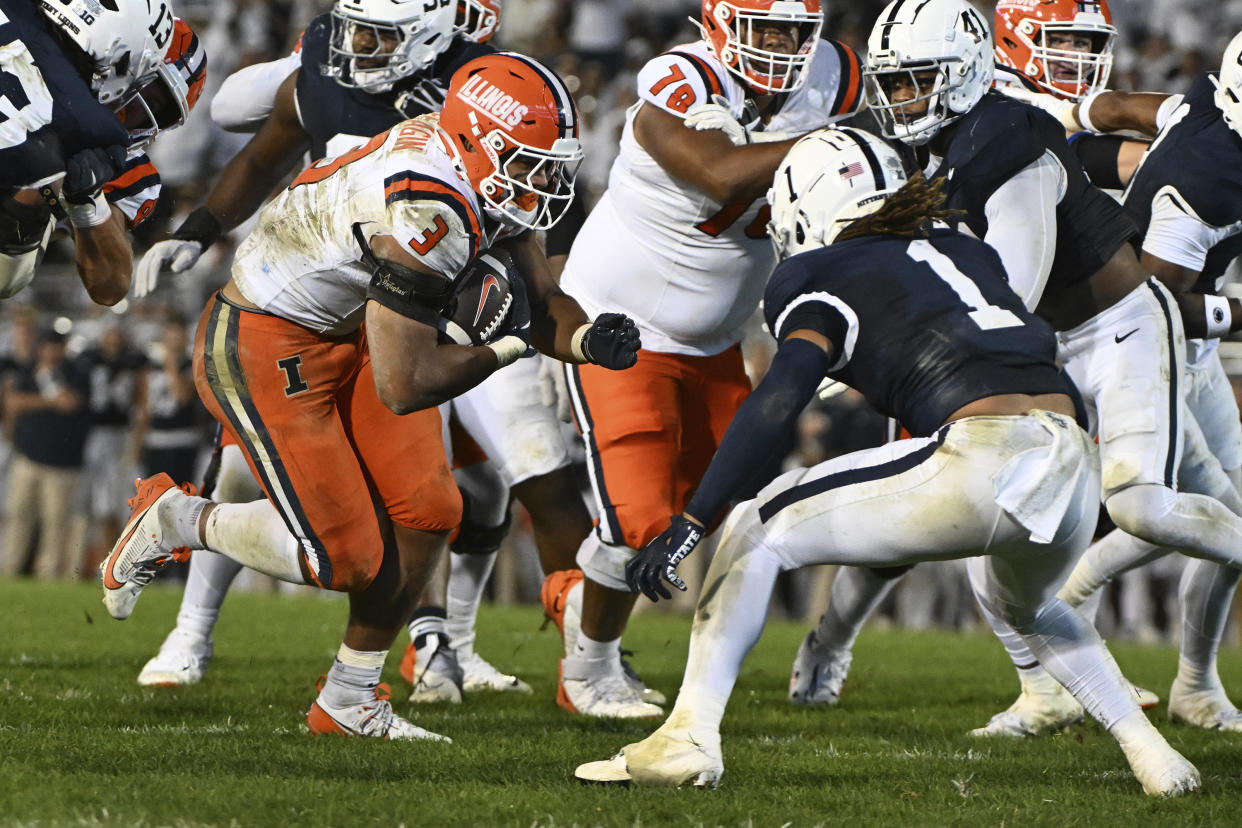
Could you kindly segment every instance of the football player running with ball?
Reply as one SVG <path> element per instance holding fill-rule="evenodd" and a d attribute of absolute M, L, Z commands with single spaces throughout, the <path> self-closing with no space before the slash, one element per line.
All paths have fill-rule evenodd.
<path fill-rule="evenodd" d="M 338 733 L 396 739 L 441 739 L 395 715 L 378 680 L 388 652 L 461 516 L 461 501 L 443 453 L 438 405 L 526 354 L 532 341 L 548 353 L 570 361 L 584 316 L 560 295 L 530 232 L 553 226 L 569 203 L 581 154 L 576 105 L 559 77 L 533 60 L 508 52 L 475 59 L 454 74 L 442 114 L 404 122 L 344 155 L 312 164 L 264 210 L 257 227 L 239 248 L 229 284 L 210 300 L 199 323 L 194 368 L 200 398 L 246 452 L 252 473 L 262 482 L 268 498 L 245 504 L 214 503 L 185 492 L 164 474 L 141 482 L 127 527 L 102 566 L 107 610 L 125 619 L 153 574 L 191 549 L 209 549 L 279 579 L 350 593 L 350 613 L 343 644 L 306 718 L 312 733 Z M 439 326 L 458 281 L 478 272 L 482 247 L 509 254 L 510 305 L 483 330 L 484 345 L 439 344 Z"/>
<path fill-rule="evenodd" d="M 824 375 L 858 389 L 879 412 L 896 418 L 914 437 L 786 473 L 729 513 L 696 612 L 683 684 L 671 715 L 655 733 L 611 759 L 580 765 L 575 776 L 586 781 L 715 787 L 724 771 L 719 726 L 743 659 L 760 637 L 778 573 L 814 564 L 892 565 L 965 557 L 979 600 L 1018 630 L 1044 664 L 1116 738 L 1145 792 L 1174 796 L 1198 788 L 1199 774 L 1148 722 L 1094 628 L 1054 593 L 1090 540 L 1096 523 L 1100 482 L 1093 441 L 1075 420 L 1074 387 L 1056 368 L 1057 337 L 1008 286 L 1002 261 L 990 246 L 947 228 L 931 229 L 928 220 L 949 218 L 939 181 L 907 180 L 896 152 L 873 134 L 832 128 L 803 138 L 777 172 L 771 190 L 773 244 L 782 259 L 764 293 L 764 315 L 779 345 L 768 374 L 738 412 L 685 510 L 625 568 L 628 581 L 654 601 L 670 595 L 665 582 L 684 589 L 676 566 L 696 548 L 710 516 L 741 494 L 775 447 L 791 438 L 798 417 Z"/>
<path fill-rule="evenodd" d="M 765 232 L 767 209 L 763 197 L 774 171 L 797 136 L 853 113 L 861 99 L 858 58 L 846 45 L 820 39 L 823 19 L 819 1 L 703 0 L 700 41 L 676 47 L 648 62 L 638 75 L 639 102 L 630 108 L 608 188 L 575 239 L 560 283 L 590 313 L 620 309 L 636 321 L 645 345 L 634 368 L 625 372 L 601 372 L 590 366 L 573 367 L 568 378 L 573 414 L 584 440 L 599 524 L 577 553 L 585 579 L 545 585 L 544 605 L 562 628 L 565 648 L 557 703 L 583 715 L 635 718 L 663 715 L 653 696 L 626 676 L 618 646 L 634 601 L 624 579 L 624 565 L 661 530 L 669 514 L 679 513 L 739 405 L 751 390 L 739 347 L 744 325 L 755 310 L 774 260 Z M 710 524 L 720 515 L 703 515 Z"/>

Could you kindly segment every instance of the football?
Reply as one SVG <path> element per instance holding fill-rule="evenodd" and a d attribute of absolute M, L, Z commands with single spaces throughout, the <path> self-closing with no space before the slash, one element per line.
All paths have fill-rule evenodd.
<path fill-rule="evenodd" d="M 455 281 L 453 296 L 442 314 L 439 326 L 442 340 L 462 345 L 482 345 L 491 340 L 503 325 L 513 300 L 509 275 L 516 267 L 508 252 L 498 249 L 489 249 L 481 252 L 467 264 Z"/>

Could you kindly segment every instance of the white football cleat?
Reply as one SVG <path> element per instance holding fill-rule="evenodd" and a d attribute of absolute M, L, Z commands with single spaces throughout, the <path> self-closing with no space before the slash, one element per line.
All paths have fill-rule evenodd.
<path fill-rule="evenodd" d="M 1119 742 L 1135 776 L 1142 786 L 1145 793 L 1152 796 L 1171 797 L 1179 796 L 1199 789 L 1201 782 L 1199 771 L 1153 730 L 1154 737 L 1147 739 L 1136 745 Z"/>
<path fill-rule="evenodd" d="M 174 547 L 165 540 L 161 516 L 177 498 L 184 498 L 196 491 L 189 483 L 179 486 L 164 472 L 150 478 L 136 480 L 137 493 L 127 501 L 132 511 L 122 533 L 109 554 L 99 565 L 104 589 L 103 604 L 114 619 L 123 620 L 129 617 L 141 592 L 157 573 L 175 561 L 187 561 L 191 551 L 186 547 Z"/>
<path fill-rule="evenodd" d="M 800 645 L 791 670 L 788 694 L 790 701 L 796 704 L 808 706 L 834 706 L 838 704 L 842 688 L 848 674 L 852 660 L 852 651 L 826 651 L 817 647 L 816 630 L 811 630 Z"/>
<path fill-rule="evenodd" d="M 560 679 L 558 685 L 557 704 L 568 711 L 586 716 L 610 718 L 652 718 L 664 716 L 664 711 L 659 706 L 643 701 L 642 697 L 612 660 L 606 659 L 614 669 L 605 669 L 585 659 L 565 658 L 560 661 Z"/>
<path fill-rule="evenodd" d="M 515 676 L 503 673 L 484 659 L 476 652 L 471 651 L 464 656 L 458 651 L 458 661 L 463 674 L 463 692 L 489 691 L 510 692 L 529 694 L 533 691 L 528 684 Z"/>
<path fill-rule="evenodd" d="M 337 735 L 358 736 L 396 740 L 421 740 L 451 743 L 452 739 L 416 726 L 393 712 L 390 702 L 390 690 L 388 684 L 381 684 L 376 688 L 375 701 L 337 709 L 327 704 L 321 696 L 314 702 L 306 715 L 307 724 L 312 735 Z"/>
<path fill-rule="evenodd" d="M 213 642 L 175 627 L 166 638 L 157 654 L 148 661 L 137 678 L 139 685 L 168 687 L 197 684 L 203 677 L 213 654 Z"/>
<path fill-rule="evenodd" d="M 436 703 L 440 702 L 457 703 L 462 702 L 463 672 L 458 662 L 456 654 L 450 646 L 448 636 L 442 633 L 424 633 L 414 642 L 415 656 L 413 667 L 413 685 L 409 700 L 413 703 Z"/>
<path fill-rule="evenodd" d="M 649 787 L 679 787 L 688 783 L 697 788 L 716 788 L 724 771 L 719 733 L 710 731 L 692 732 L 690 728 L 673 726 L 671 719 L 645 740 L 625 747 L 617 756 L 605 761 L 585 763 L 576 769 L 574 777 L 587 782 L 631 783 Z"/>
<path fill-rule="evenodd" d="M 1010 737 L 1036 736 L 1057 731 L 1083 720 L 1084 710 L 1068 691 L 1058 685 L 1052 693 L 1028 693 L 1025 689 L 1008 709 L 993 716 L 985 726 L 970 731 L 970 736 L 981 737 L 1005 736 Z"/>
<path fill-rule="evenodd" d="M 1133 691 L 1141 709 L 1148 710 L 1158 706 L 1161 700 L 1158 694 L 1137 685 L 1131 684 Z"/>
<path fill-rule="evenodd" d="M 1242 712 L 1237 709 L 1229 699 L 1222 688 L 1192 691 L 1176 678 L 1170 691 L 1168 717 L 1170 721 L 1207 729 L 1231 732 L 1242 732 Z"/>

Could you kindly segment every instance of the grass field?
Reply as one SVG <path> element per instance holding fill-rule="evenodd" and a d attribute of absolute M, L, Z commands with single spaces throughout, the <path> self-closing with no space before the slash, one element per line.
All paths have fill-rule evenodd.
<path fill-rule="evenodd" d="M 1017 683 L 998 644 L 986 637 L 888 631 L 863 634 L 841 708 L 824 711 L 797 710 L 784 701 L 789 662 L 804 629 L 774 622 L 748 661 L 724 724 L 725 776 L 718 792 L 599 788 L 579 785 L 571 777 L 576 763 L 607 756 L 654 725 L 586 721 L 561 712 L 552 702 L 558 639 L 552 627 L 542 633 L 536 607 L 483 609 L 479 650 L 500 666 L 522 674 L 537 690 L 533 697 L 478 696 L 457 707 L 419 708 L 415 721 L 454 738 L 452 745 L 309 738 L 301 715 L 314 697 L 314 681 L 331 663 L 345 616 L 343 603 L 314 597 L 238 594 L 230 597 L 216 635 L 216 659 L 204 683 L 191 688 L 146 690 L 133 679 L 173 622 L 179 591 L 152 588 L 124 624 L 107 618 L 95 586 L 0 582 L 0 686 L 0 823 L 40 825 L 469 825 L 562 826 L 833 825 L 1236 825 L 1242 822 L 1242 737 L 1209 733 L 1165 723 L 1163 705 L 1152 712 L 1163 731 L 1203 771 L 1203 793 L 1167 803 L 1144 798 L 1112 740 L 1096 724 L 1082 724 L 1057 737 L 1019 742 L 974 740 L 964 734 L 1010 701 Z M 626 643 L 638 652 L 633 662 L 651 683 L 672 696 L 679 682 L 689 619 L 647 616 L 636 619 Z M 1177 654 L 1169 648 L 1117 646 L 1118 660 L 1133 679 L 1164 694 L 1172 677 Z M 1242 688 L 1242 656 L 1231 650 L 1221 658 L 1226 685 Z M 385 676 L 406 711 L 394 656 Z"/>

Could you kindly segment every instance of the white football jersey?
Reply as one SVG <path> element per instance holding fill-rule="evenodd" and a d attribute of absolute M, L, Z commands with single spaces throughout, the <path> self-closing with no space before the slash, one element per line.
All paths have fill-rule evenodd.
<path fill-rule="evenodd" d="M 633 119 L 640 106 L 655 106 L 678 117 L 715 96 L 725 99 L 734 117 L 745 123 L 754 115 L 743 115 L 748 93 L 702 41 L 677 47 L 649 61 L 638 75 L 639 102 L 629 109 L 618 156 L 611 169 L 608 188 L 575 240 L 560 284 L 592 315 L 609 310 L 627 313 L 639 325 L 645 350 L 694 355 L 715 355 L 740 341 L 744 325 L 757 306 L 776 259 L 765 231 L 770 212 L 764 197 L 726 206 L 667 173 L 638 143 L 633 134 Z M 788 97 L 764 130 L 796 136 L 853 114 L 861 98 L 859 59 L 849 48 L 834 41 L 822 41 L 802 86 Z"/>
<path fill-rule="evenodd" d="M 233 281 L 248 300 L 268 312 L 319 332 L 339 334 L 356 330 L 363 318 L 370 273 L 360 261 L 361 253 L 352 228 L 359 222 L 366 237 L 390 234 L 426 267 L 453 279 L 481 247 L 487 246 L 482 209 L 469 183 L 457 174 L 437 132 L 435 114 L 402 122 L 347 153 L 312 164 L 262 210 L 256 227 L 240 245 L 232 267 Z"/>

